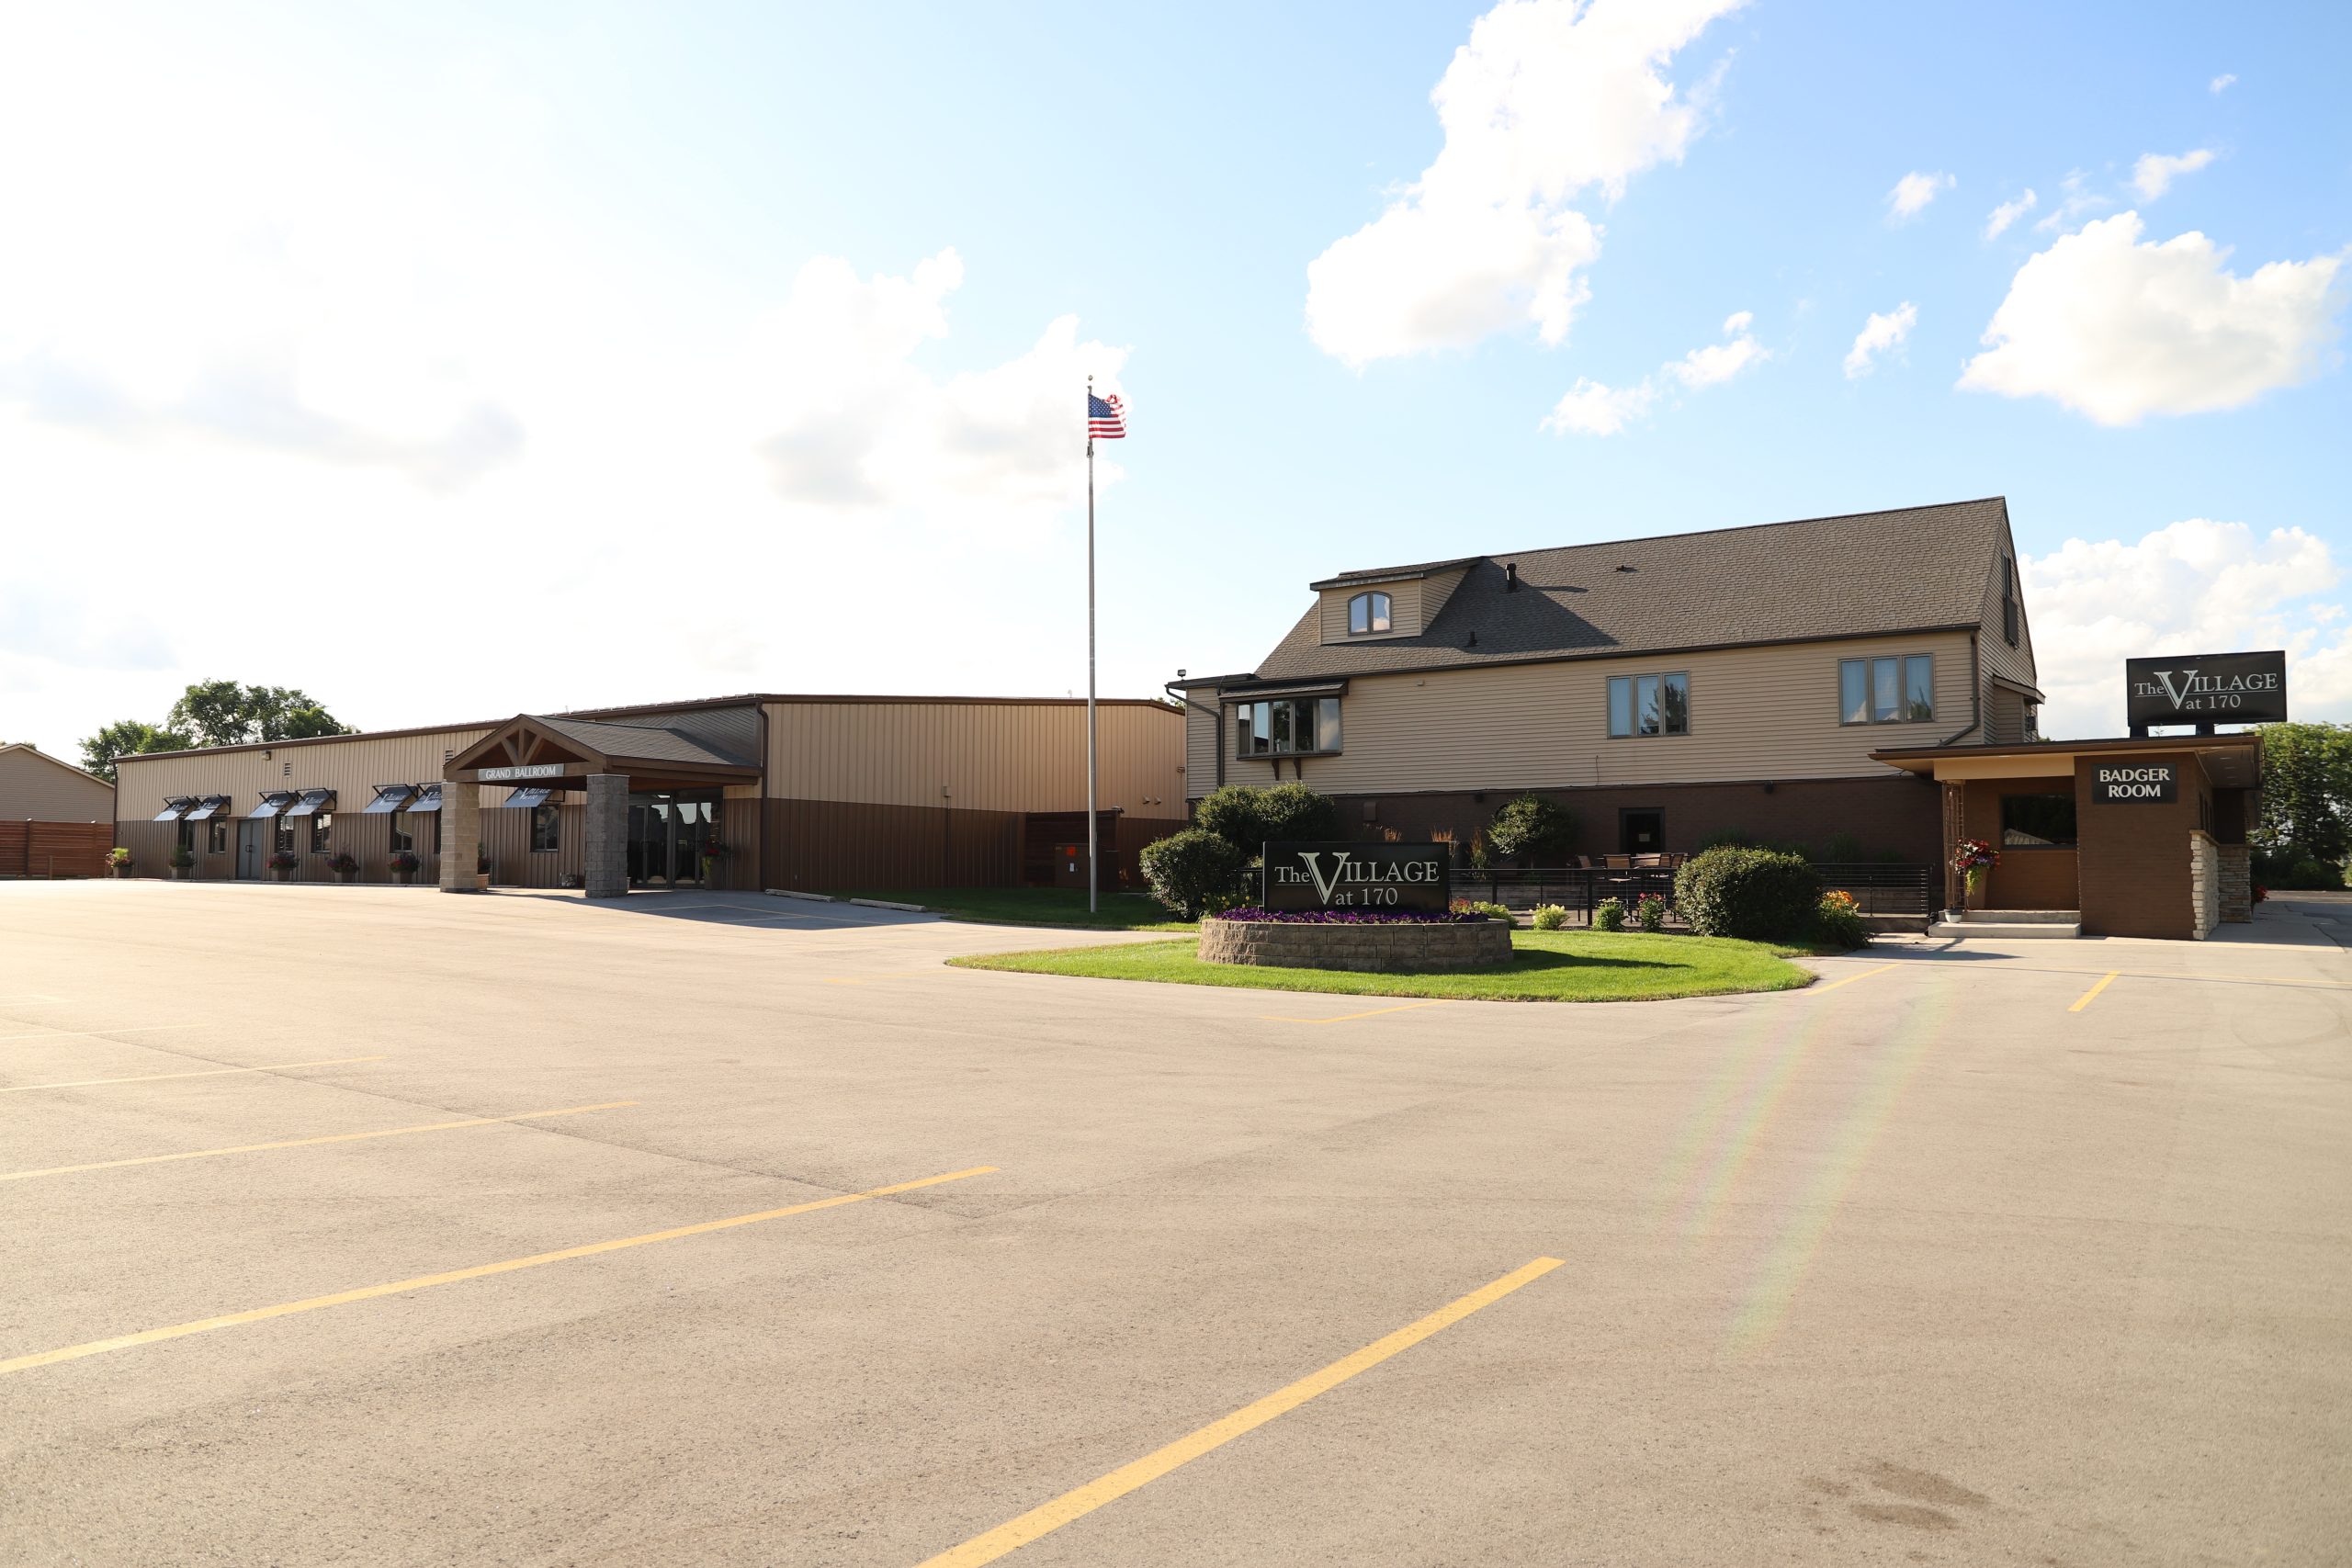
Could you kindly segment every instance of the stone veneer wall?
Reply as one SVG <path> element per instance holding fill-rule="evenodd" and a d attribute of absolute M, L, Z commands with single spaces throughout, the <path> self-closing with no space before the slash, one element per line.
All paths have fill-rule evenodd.
<path fill-rule="evenodd" d="M 1382 971 L 1463 968 L 1507 963 L 1511 958 L 1510 926 L 1501 921 L 1359 923 L 1235 921 L 1212 919 L 1203 920 L 1198 956 L 1203 962 L 1357 971 Z"/>
<path fill-rule="evenodd" d="M 2229 923 L 2246 923 L 2252 920 L 2252 888 L 2249 845 L 2242 842 L 2218 844 L 2220 873 L 2220 919 Z"/>
<path fill-rule="evenodd" d="M 2222 879 L 2220 851 L 2213 838 L 2200 829 L 2190 832 L 2191 866 L 2192 934 L 2197 941 L 2206 939 L 2221 919 Z"/>

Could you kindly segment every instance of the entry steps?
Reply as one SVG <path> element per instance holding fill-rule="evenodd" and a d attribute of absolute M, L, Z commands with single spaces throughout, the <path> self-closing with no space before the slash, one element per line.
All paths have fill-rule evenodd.
<path fill-rule="evenodd" d="M 1977 938 L 2009 940 L 2073 939 L 2081 935 L 2080 913 L 2076 910 L 2015 910 L 1980 909 L 1962 911 L 1947 911 L 1929 925 L 1929 936 L 1956 939 Z"/>

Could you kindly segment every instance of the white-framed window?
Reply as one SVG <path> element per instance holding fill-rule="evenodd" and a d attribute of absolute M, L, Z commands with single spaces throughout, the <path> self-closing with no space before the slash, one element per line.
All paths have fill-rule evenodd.
<path fill-rule="evenodd" d="M 1340 697 L 1334 696 L 1271 699 L 1234 705 L 1236 755 L 1239 758 L 1338 752 L 1341 748 Z"/>
<path fill-rule="evenodd" d="M 1356 594 L 1349 600 L 1349 634 L 1354 636 L 1385 633 L 1392 628 L 1391 598 L 1387 592 L 1374 591 Z"/>
<path fill-rule="evenodd" d="M 1911 654 L 1839 660 L 1839 713 L 1841 725 L 1932 721 L 1936 717 L 1933 655 Z"/>
<path fill-rule="evenodd" d="M 1686 671 L 1609 677 L 1607 684 L 1609 731 L 1611 738 L 1632 738 L 1689 734 L 1690 730 L 1690 679 Z"/>

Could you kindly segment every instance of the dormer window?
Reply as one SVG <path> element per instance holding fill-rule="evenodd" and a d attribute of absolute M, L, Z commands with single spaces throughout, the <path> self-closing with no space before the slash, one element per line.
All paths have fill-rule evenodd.
<path fill-rule="evenodd" d="M 1349 630 L 1351 637 L 1388 632 L 1391 628 L 1391 596 L 1384 592 L 1368 592 L 1352 596 L 1349 603 Z"/>

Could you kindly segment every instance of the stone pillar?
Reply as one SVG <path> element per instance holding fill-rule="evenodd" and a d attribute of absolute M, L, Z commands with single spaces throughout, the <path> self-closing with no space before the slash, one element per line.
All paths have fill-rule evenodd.
<path fill-rule="evenodd" d="M 626 774 L 590 774 L 586 781 L 584 861 L 584 887 L 590 898 L 624 897 L 628 891 L 627 840 L 629 780 Z"/>
<path fill-rule="evenodd" d="M 2225 843 L 2218 845 L 2221 884 L 2220 918 L 2225 923 L 2249 923 L 2252 919 L 2252 889 L 2249 846 L 2244 842 Z"/>
<path fill-rule="evenodd" d="M 446 893 L 469 893 L 477 891 L 476 870 L 480 851 L 480 787 L 472 783 L 448 783 L 443 785 L 440 810 L 439 889 Z"/>
<path fill-rule="evenodd" d="M 2191 860 L 2192 935 L 2197 940 L 2205 940 L 2219 922 L 2221 900 L 2219 855 L 2213 840 L 2201 830 L 2192 829 L 2189 835 Z"/>

